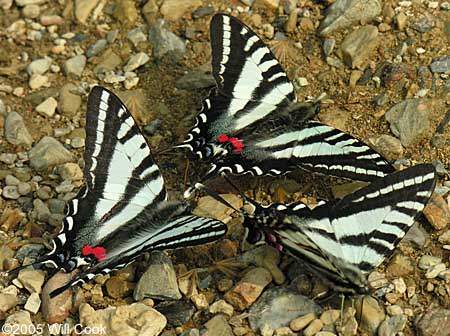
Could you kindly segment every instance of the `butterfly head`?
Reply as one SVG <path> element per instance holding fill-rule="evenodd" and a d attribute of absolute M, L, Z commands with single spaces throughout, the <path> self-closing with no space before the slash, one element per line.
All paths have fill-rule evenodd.
<path fill-rule="evenodd" d="M 320 112 L 320 108 L 321 106 L 320 101 L 315 101 L 313 102 L 300 102 L 292 104 L 289 108 L 289 112 L 291 117 L 293 116 L 295 120 L 299 121 L 304 122 L 308 121 Z"/>
<path fill-rule="evenodd" d="M 277 209 L 277 205 L 264 206 L 248 198 L 245 199 L 249 209 L 245 213 L 243 226 L 247 229 L 246 237 L 246 241 L 250 244 L 254 245 L 267 244 L 280 251 L 283 249 L 277 237 L 270 228 L 274 226 L 278 223 L 280 214 Z"/>

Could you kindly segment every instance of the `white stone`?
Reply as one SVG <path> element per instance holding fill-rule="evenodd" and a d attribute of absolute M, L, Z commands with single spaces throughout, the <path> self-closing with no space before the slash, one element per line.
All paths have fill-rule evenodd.
<path fill-rule="evenodd" d="M 126 64 L 123 69 L 126 72 L 133 71 L 143 65 L 147 63 L 150 59 L 149 55 L 144 52 L 140 52 L 136 54 L 131 56 Z"/>
<path fill-rule="evenodd" d="M 49 97 L 44 101 L 36 107 L 36 111 L 42 115 L 50 117 L 52 117 L 55 113 L 58 103 L 55 98 L 51 97 Z"/>
<path fill-rule="evenodd" d="M 297 80 L 298 84 L 302 87 L 307 86 L 309 84 L 307 78 L 303 77 L 299 77 Z"/>
<path fill-rule="evenodd" d="M 446 266 L 444 263 L 440 263 L 436 265 L 430 267 L 425 274 L 425 276 L 427 279 L 431 279 L 436 277 L 442 272 L 446 270 Z"/>
<path fill-rule="evenodd" d="M 41 304 L 41 300 L 38 293 L 32 293 L 29 297 L 24 307 L 25 309 L 34 314 L 36 314 L 39 310 Z"/>
<path fill-rule="evenodd" d="M 52 59 L 48 57 L 44 57 L 44 58 L 33 60 L 27 67 L 27 72 L 30 76 L 34 74 L 39 74 L 41 75 L 48 71 L 52 63 Z"/>
<path fill-rule="evenodd" d="M 30 88 L 34 90 L 40 88 L 44 86 L 49 86 L 48 76 L 38 74 L 34 74 L 30 77 L 29 84 Z"/>
<path fill-rule="evenodd" d="M 234 309 L 232 305 L 223 300 L 221 300 L 214 302 L 209 309 L 210 313 L 215 314 L 221 313 L 226 315 L 230 317 L 233 315 Z"/>

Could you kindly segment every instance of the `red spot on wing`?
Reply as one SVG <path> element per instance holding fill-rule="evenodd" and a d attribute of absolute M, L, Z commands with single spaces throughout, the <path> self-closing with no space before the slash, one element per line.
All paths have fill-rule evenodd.
<path fill-rule="evenodd" d="M 235 137 L 229 137 L 225 134 L 221 134 L 217 139 L 217 142 L 222 143 L 230 143 L 233 147 L 233 152 L 237 153 L 242 151 L 244 147 L 244 145 L 243 141 Z"/>
<path fill-rule="evenodd" d="M 82 254 L 83 256 L 94 255 L 94 256 L 97 260 L 99 262 L 105 259 L 106 257 L 106 249 L 100 246 L 94 247 L 94 248 L 87 244 L 82 249 Z"/>
<path fill-rule="evenodd" d="M 234 148 L 233 152 L 242 152 L 242 151 L 244 147 L 243 141 L 234 137 L 233 137 L 229 139 L 229 141 L 232 145 Z"/>
<path fill-rule="evenodd" d="M 228 141 L 229 139 L 227 135 L 225 134 L 223 134 L 219 136 L 217 140 L 219 143 L 223 143 Z"/>

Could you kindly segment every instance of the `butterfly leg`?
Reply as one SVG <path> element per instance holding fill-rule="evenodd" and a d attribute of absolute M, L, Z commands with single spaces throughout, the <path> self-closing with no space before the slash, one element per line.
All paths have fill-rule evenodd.
<path fill-rule="evenodd" d="M 186 158 L 186 162 L 184 176 L 184 188 L 182 189 L 186 190 L 187 183 L 189 171 L 189 168 L 190 162 L 189 158 Z"/>
<path fill-rule="evenodd" d="M 324 182 L 323 178 L 321 176 L 319 177 L 315 175 L 313 175 L 314 184 L 315 184 L 319 185 L 321 190 L 325 193 L 326 197 L 326 198 L 329 202 L 333 202 L 336 200 L 334 196 L 333 191 L 328 183 Z"/>
<path fill-rule="evenodd" d="M 341 326 L 343 325 L 344 306 L 345 302 L 345 296 L 342 294 L 340 294 L 341 298 L 340 314 L 340 318 Z M 352 303 L 353 305 L 353 302 Z"/>

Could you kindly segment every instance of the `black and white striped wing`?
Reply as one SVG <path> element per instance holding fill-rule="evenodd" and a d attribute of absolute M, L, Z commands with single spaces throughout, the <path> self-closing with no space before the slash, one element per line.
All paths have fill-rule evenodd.
<path fill-rule="evenodd" d="M 302 127 L 287 126 L 281 131 L 270 134 L 257 134 L 250 137 L 242 152 L 230 155 L 213 163 L 213 167 L 209 174 L 227 173 L 240 174 L 249 172 L 255 175 L 279 175 L 300 168 L 313 172 L 357 180 L 370 182 L 395 171 L 394 167 L 375 151 L 362 142 L 350 135 L 332 127 L 311 120 Z"/>
<path fill-rule="evenodd" d="M 197 123 L 189 132 L 185 145 L 202 158 L 210 156 L 211 152 L 204 152 L 203 146 L 209 142 L 215 142 L 220 135 L 225 134 L 232 136 L 242 132 L 246 128 L 260 121 L 271 114 L 290 105 L 296 101 L 295 91 L 285 72 L 270 50 L 264 43 L 250 28 L 234 17 L 226 14 L 216 14 L 212 19 L 210 27 L 213 75 L 216 81 L 216 87 L 204 101 L 202 110 L 197 117 Z"/>
<path fill-rule="evenodd" d="M 73 286 L 81 284 L 89 281 L 99 274 L 106 274 L 114 270 L 120 269 L 133 262 L 144 251 L 175 249 L 181 247 L 191 246 L 203 244 L 216 240 L 224 236 L 227 230 L 226 225 L 219 221 L 209 218 L 203 218 L 191 215 L 189 216 L 182 216 L 177 218 L 156 230 L 152 227 L 143 226 L 138 228 L 132 235 L 132 239 L 128 239 L 129 232 L 125 232 L 123 239 L 117 239 L 110 250 L 108 259 L 93 266 L 81 273 L 77 275 L 70 281 L 63 286 L 50 293 L 51 298 L 56 296 Z"/>
<path fill-rule="evenodd" d="M 384 260 L 391 256 L 396 246 L 413 224 L 416 217 L 423 209 L 427 203 L 434 189 L 436 180 L 436 172 L 432 165 L 422 164 L 391 174 L 345 197 L 333 205 L 324 203 L 313 209 L 306 212 L 301 208 L 297 214 L 286 216 L 283 227 L 275 230 L 281 238 L 281 242 L 295 255 L 305 257 L 312 261 L 318 270 L 321 266 L 325 272 L 334 275 L 334 279 L 340 278 L 351 285 L 363 288 L 366 284 L 365 275 L 370 272 Z M 308 245 L 316 253 L 306 252 L 302 248 Z"/>
<path fill-rule="evenodd" d="M 72 247 L 72 255 L 83 249 L 84 241 L 80 238 L 89 235 L 91 243 L 96 245 L 128 223 L 133 222 L 138 215 L 145 212 L 149 214 L 157 209 L 157 205 L 165 200 L 167 196 L 163 179 L 157 166 L 153 160 L 150 150 L 145 139 L 140 132 L 128 110 L 113 93 L 101 87 L 94 87 L 89 95 L 86 122 L 86 146 L 84 154 L 85 165 L 84 172 L 86 179 L 86 190 L 73 200 L 71 208 L 72 214 L 66 218 L 65 222 L 77 223 L 61 233 L 67 235 L 66 239 Z"/>

